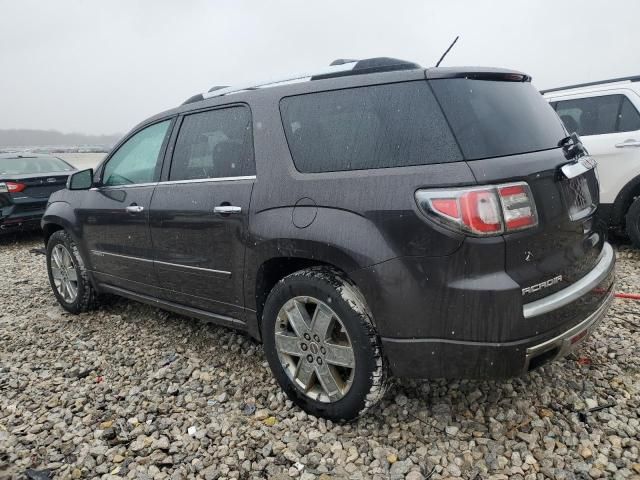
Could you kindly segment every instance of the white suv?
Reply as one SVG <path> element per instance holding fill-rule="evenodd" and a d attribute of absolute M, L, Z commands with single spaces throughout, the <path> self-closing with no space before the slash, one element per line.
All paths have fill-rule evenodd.
<path fill-rule="evenodd" d="M 600 206 L 601 218 L 616 230 L 626 232 L 636 247 L 640 247 L 640 76 L 634 76 L 540 91 L 550 103 L 564 123 L 569 133 L 577 132 L 590 154 L 597 158 L 600 181 Z"/>

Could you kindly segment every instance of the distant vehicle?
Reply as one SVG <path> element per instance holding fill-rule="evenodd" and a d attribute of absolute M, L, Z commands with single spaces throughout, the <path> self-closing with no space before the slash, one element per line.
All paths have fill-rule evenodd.
<path fill-rule="evenodd" d="M 309 413 L 333 419 L 351 419 L 374 405 L 383 396 L 389 375 L 428 378 L 497 378 L 523 374 L 570 352 L 599 325 L 613 297 L 615 255 L 600 224 L 592 221 L 598 206 L 598 185 L 593 163 L 523 72 L 473 67 L 424 69 L 415 63 L 385 58 L 334 62 L 334 66 L 272 83 L 220 88 L 193 97 L 182 105 L 148 119 L 133 129 L 96 169 L 79 171 L 69 179 L 69 188 L 54 194 L 43 218 L 50 285 L 60 305 L 75 314 L 92 308 L 99 292 L 111 293 L 248 332 L 264 344 L 265 355 L 276 379 L 292 400 Z"/>
<path fill-rule="evenodd" d="M 587 150 L 597 160 L 600 183 L 600 201 L 599 216 L 613 229 L 626 233 L 636 247 L 640 248 L 640 76 L 633 76 L 550 89 L 541 92 L 557 112 L 569 132 L 578 133 Z"/>
<path fill-rule="evenodd" d="M 49 197 L 52 193 L 65 187 L 68 176 L 77 170 L 71 165 L 58 157 L 40 154 L 28 154 L 6 153 L 0 155 L 0 233 L 18 229 L 39 228 Z"/>

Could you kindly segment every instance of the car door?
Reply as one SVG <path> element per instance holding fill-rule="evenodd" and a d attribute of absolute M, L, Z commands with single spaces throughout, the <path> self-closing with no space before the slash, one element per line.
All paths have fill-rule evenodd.
<path fill-rule="evenodd" d="M 77 215 L 82 227 L 82 237 L 89 255 L 91 267 L 98 281 L 137 292 L 149 293 L 149 286 L 157 286 L 158 282 L 153 264 L 152 244 L 149 229 L 149 208 L 154 188 L 158 181 L 162 165 L 161 161 L 172 122 L 170 118 L 140 129 L 131 135 L 102 165 L 96 175 L 96 186 L 85 193 L 85 197 L 77 209 Z"/>
<path fill-rule="evenodd" d="M 590 154 L 597 158 L 600 181 L 600 202 L 606 204 L 612 204 L 620 191 L 630 179 L 640 174 L 640 98 L 633 90 L 620 88 L 591 93 L 589 97 L 572 96 L 563 98 L 553 98 L 552 104 L 570 132 L 577 131 Z"/>
<path fill-rule="evenodd" d="M 246 105 L 235 105 L 188 114 L 181 118 L 179 129 L 171 154 L 170 167 L 154 192 L 150 212 L 151 239 L 153 243 L 156 269 L 165 299 L 213 313 L 230 323 L 242 322 L 244 309 L 243 280 L 243 269 L 248 223 L 249 206 L 254 180 L 253 153 L 250 110 Z"/>

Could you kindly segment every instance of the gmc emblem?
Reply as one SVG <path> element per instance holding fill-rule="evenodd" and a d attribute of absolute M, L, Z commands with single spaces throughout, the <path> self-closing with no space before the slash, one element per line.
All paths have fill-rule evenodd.
<path fill-rule="evenodd" d="M 562 274 L 548 280 L 522 289 L 522 295 L 531 294 L 552 286 L 562 281 Z"/>

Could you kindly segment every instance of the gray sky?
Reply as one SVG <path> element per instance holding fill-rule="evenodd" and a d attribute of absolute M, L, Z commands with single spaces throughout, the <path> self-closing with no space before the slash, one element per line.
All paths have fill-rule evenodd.
<path fill-rule="evenodd" d="M 640 1 L 616 1 L 423 1 L 317 1 L 111 0 L 0 0 L 0 128 L 36 128 L 97 134 L 122 133 L 147 116 L 176 105 L 193 94 L 207 90 L 211 85 L 243 83 L 326 66 L 335 58 L 363 58 L 386 55 L 415 61 L 427 67 L 434 64 L 456 34 L 462 37 L 442 65 L 474 65 L 512 67 L 530 73 L 537 88 L 549 87 L 640 73 Z"/>

